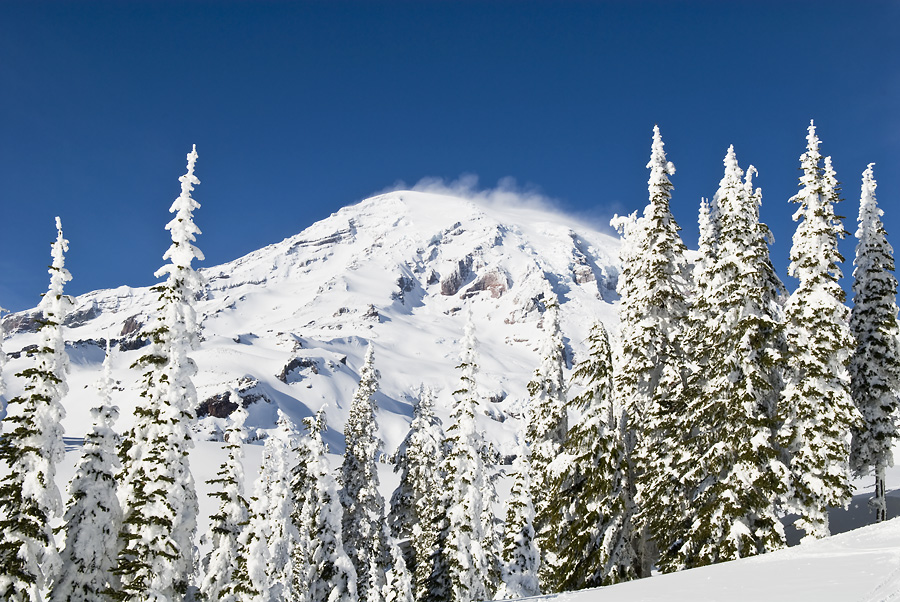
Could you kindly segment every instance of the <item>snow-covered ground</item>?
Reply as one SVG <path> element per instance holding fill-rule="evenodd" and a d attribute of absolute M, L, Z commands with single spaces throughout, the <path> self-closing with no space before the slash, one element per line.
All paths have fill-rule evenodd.
<path fill-rule="evenodd" d="M 900 599 L 900 519 L 894 519 L 880 525 L 873 525 L 818 541 L 761 556 L 651 578 L 608 587 L 547 597 L 559 602 L 694 602 L 698 601 L 747 602 L 794 602 L 805 601 L 828 602 L 874 602 Z"/>

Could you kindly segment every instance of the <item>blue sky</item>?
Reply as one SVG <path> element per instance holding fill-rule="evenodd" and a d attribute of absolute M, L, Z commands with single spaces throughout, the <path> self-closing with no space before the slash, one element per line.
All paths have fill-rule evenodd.
<path fill-rule="evenodd" d="M 854 232 L 861 171 L 873 161 L 889 235 L 900 235 L 900 14 L 900 1 L 820 1 L 420 2 L 198 2 L 54 2 L 3 0 L 0 5 L 0 305 L 16 311 L 35 305 L 45 289 L 54 216 L 60 215 L 69 241 L 70 294 L 123 285 L 148 286 L 168 244 L 164 227 L 191 144 L 198 144 L 200 246 L 213 266 L 289 236 L 342 207 L 403 181 L 410 185 L 425 177 L 452 179 L 475 173 L 486 188 L 508 177 L 555 200 L 559 207 L 604 225 L 612 214 L 639 210 L 646 202 L 647 161 L 653 124 L 660 124 L 669 157 L 675 164 L 673 210 L 689 245 L 695 245 L 697 203 L 716 191 L 727 146 L 734 143 L 742 168 L 754 163 L 763 192 L 762 216 L 776 234 L 772 260 L 790 288 L 786 272 L 798 171 L 809 119 L 816 120 L 824 154 L 833 156 L 846 201 L 839 209 Z M 852 261 L 853 241 L 845 241 L 844 254 Z"/>

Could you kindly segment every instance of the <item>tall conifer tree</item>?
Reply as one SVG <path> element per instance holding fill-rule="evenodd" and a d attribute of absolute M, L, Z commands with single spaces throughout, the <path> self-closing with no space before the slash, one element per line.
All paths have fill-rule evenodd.
<path fill-rule="evenodd" d="M 62 324 L 72 304 L 71 299 L 64 294 L 64 285 L 72 278 L 63 261 L 69 243 L 63 236 L 60 219 L 56 217 L 57 237 L 51 248 L 50 285 L 39 306 L 42 312 L 39 345 L 29 354 L 33 365 L 16 375 L 27 380 L 24 394 L 9 401 L 11 408 L 22 408 L 3 419 L 7 426 L 0 440 L 0 458 L 6 465 L 7 471 L 0 484 L 0 599 L 12 602 L 39 602 L 44 589 L 51 585 L 60 567 L 60 561 L 50 524 L 62 513 L 62 499 L 55 482 L 56 466 L 64 456 L 61 420 L 66 414 L 61 402 L 68 390 L 65 378 L 68 363 L 62 331 Z"/>
<path fill-rule="evenodd" d="M 238 561 L 233 579 L 238 601 L 243 602 L 280 602 L 281 597 L 292 595 L 294 585 L 291 550 L 298 540 L 293 516 L 297 504 L 292 483 L 292 468 L 297 466 L 297 434 L 291 419 L 279 409 L 275 430 L 270 433 L 264 444 L 262 462 L 250 506 L 249 520 L 238 541 L 242 551 Z"/>
<path fill-rule="evenodd" d="M 544 299 L 545 309 L 543 320 L 544 333 L 540 349 L 540 363 L 527 387 L 530 397 L 526 428 L 526 439 L 530 448 L 531 486 L 532 502 L 535 508 L 534 527 L 537 533 L 538 545 L 542 555 L 542 565 L 549 566 L 545 561 L 547 554 L 553 554 L 556 549 L 552 538 L 557 526 L 551 523 L 549 515 L 553 489 L 552 484 L 554 479 L 549 470 L 552 463 L 561 452 L 568 430 L 568 422 L 566 408 L 566 389 L 564 375 L 565 352 L 560 328 L 559 307 L 558 300 L 549 283 L 545 281 Z M 541 582 L 546 590 L 547 583 Z"/>
<path fill-rule="evenodd" d="M 561 456 L 557 461 L 563 468 L 553 484 L 554 492 L 548 520 L 553 527 L 553 554 L 547 556 L 551 564 L 544 571 L 549 591 L 570 591 L 616 583 L 636 577 L 636 557 L 632 546 L 634 502 L 630 493 L 625 438 L 627 416 L 615 401 L 611 352 L 607 334 L 602 324 L 597 323 L 591 329 L 588 341 L 590 350 L 588 356 L 574 368 L 573 379 L 585 387 L 584 391 L 569 402 L 573 410 L 582 414 L 570 431 Z"/>
<path fill-rule="evenodd" d="M 352 562 L 345 549 L 342 537 L 343 508 L 340 502 L 338 485 L 331 473 L 326 454 L 327 449 L 321 437 L 326 428 L 324 407 L 314 417 L 305 420 L 307 432 L 300 445 L 298 469 L 294 471 L 292 487 L 297 502 L 293 517 L 299 539 L 291 551 L 294 574 L 294 590 L 298 599 L 310 602 L 324 601 L 331 602 L 357 602 L 357 576 Z"/>
<path fill-rule="evenodd" d="M 199 180 L 193 173 L 197 155 L 195 147 L 187 156 L 187 173 L 180 178 L 181 192 L 169 210 L 176 215 L 165 227 L 171 232 L 172 244 L 162 258 L 170 261 L 154 274 L 167 280 L 153 288 L 159 299 L 158 314 L 145 334 L 151 342 L 149 349 L 135 364 L 144 374 L 134 424 L 125 437 L 121 451 L 123 467 L 121 475 L 123 517 L 117 573 L 121 579 L 121 589 L 113 596 L 118 600 L 137 601 L 159 596 L 172 599 L 186 595 L 197 563 L 195 542 L 198 503 L 195 485 L 187 455 L 193 444 L 191 430 L 198 398 L 192 380 L 197 368 L 187 354 L 196 344 L 199 332 L 194 303 L 204 284 L 202 278 L 192 266 L 193 259 L 203 260 L 203 254 L 193 243 L 200 231 L 193 222 L 193 211 L 200 206 L 190 195 Z"/>
<path fill-rule="evenodd" d="M 394 457 L 395 471 L 400 473 L 400 482 L 391 499 L 391 510 L 389 520 L 394 538 L 408 541 L 407 566 L 413 574 L 412 578 L 417 599 L 422 599 L 431 571 L 429 561 L 437 541 L 438 500 L 443 482 L 440 469 L 443 458 L 443 431 L 433 409 L 434 402 L 432 389 L 422 386 L 414 407 L 414 415 L 409 432 Z"/>
<path fill-rule="evenodd" d="M 239 396 L 232 390 L 229 399 L 239 407 L 230 415 L 231 423 L 226 431 L 224 449 L 228 453 L 215 478 L 206 482 L 215 488 L 210 495 L 220 501 L 218 512 L 211 516 L 210 541 L 212 548 L 204 562 L 203 578 L 200 585 L 200 594 L 207 602 L 235 602 L 237 598 L 234 586 L 233 571 L 240 555 L 239 539 L 249 520 L 249 505 L 244 496 L 243 444 L 246 438 L 244 424 L 248 414 Z"/>
<path fill-rule="evenodd" d="M 108 600 L 109 591 L 116 589 L 118 584 L 112 573 L 116 561 L 118 531 L 121 521 L 121 510 L 117 497 L 116 470 L 120 467 L 117 452 L 119 437 L 112 428 L 118 417 L 118 408 L 112 404 L 112 390 L 115 384 L 111 370 L 111 352 L 108 340 L 101 379 L 98 384 L 100 404 L 90 410 L 94 420 L 91 430 L 85 437 L 82 455 L 73 478 L 69 486 L 70 502 L 64 517 L 65 546 L 61 554 L 63 570 L 53 586 L 49 600 L 53 602 L 100 602 Z"/>
<path fill-rule="evenodd" d="M 527 444 L 520 440 L 518 451 L 513 465 L 514 481 L 506 506 L 506 531 L 502 555 L 502 582 L 496 597 L 500 599 L 513 599 L 540 595 L 539 575 L 540 567 L 540 553 L 534 528 L 534 507 L 532 501 L 530 456 Z"/>
<path fill-rule="evenodd" d="M 375 414 L 376 408 L 375 394 L 378 386 L 377 375 L 374 365 L 374 348 L 370 343 L 360 375 L 360 382 L 351 402 L 349 419 L 345 427 L 346 446 L 341 471 L 341 502 L 344 508 L 343 527 L 344 546 L 353 562 L 357 577 L 357 591 L 360 602 L 381 602 L 381 594 L 384 583 L 384 572 L 388 562 L 388 551 L 383 528 L 385 523 L 384 500 L 378 489 L 379 483 L 376 462 L 379 444 Z"/>
<path fill-rule="evenodd" d="M 657 540 L 666 540 L 673 521 L 681 521 L 685 515 L 685 493 L 676 479 L 678 454 L 684 433 L 680 418 L 684 416 L 689 395 L 683 347 L 691 276 L 684 256 L 685 246 L 679 235 L 679 228 L 670 210 L 672 184 L 668 178 L 675 172 L 674 165 L 667 160 L 659 128 L 654 126 L 648 181 L 649 201 L 641 218 L 614 218 L 612 224 L 621 230 L 625 239 L 620 256 L 623 266 L 618 288 L 620 296 L 620 347 L 617 360 L 616 385 L 629 415 L 628 423 L 639 427 L 632 431 L 626 442 L 627 452 L 634 458 L 636 494 L 641 510 L 637 517 L 640 533 L 636 543 L 641 576 L 648 576 L 653 560 L 653 550 L 648 541 L 648 532 Z"/>
<path fill-rule="evenodd" d="M 732 146 L 725 155 L 725 174 L 714 199 L 719 209 L 720 227 L 717 257 L 711 269 L 712 280 L 703 297 L 709 314 L 693 325 L 701 331 L 691 338 L 700 382 L 690 400 L 686 423 L 691 436 L 685 441 L 684 468 L 680 480 L 689 486 L 690 524 L 660 561 L 665 570 L 698 566 L 765 552 L 785 546 L 783 529 L 773 504 L 787 489 L 787 469 L 779 460 L 774 444 L 776 402 L 780 392 L 784 341 L 780 304 L 783 288 L 769 260 L 767 245 L 771 238 L 767 227 L 759 222 L 760 192 L 752 187 L 753 166 L 748 169 L 745 182 Z"/>
<path fill-rule="evenodd" d="M 483 497 L 485 473 L 482 453 L 484 442 L 475 425 L 475 415 L 477 404 L 477 389 L 475 378 L 477 371 L 475 328 L 470 310 L 468 310 L 459 366 L 460 381 L 454 395 L 452 423 L 447 430 L 447 453 L 444 463 L 444 472 L 447 481 L 445 506 L 447 514 L 439 544 L 441 554 L 446 564 L 448 590 L 442 599 L 460 602 L 489 599 L 493 592 L 488 591 L 491 564 L 484 551 L 483 513 L 487 511 Z"/>
<path fill-rule="evenodd" d="M 787 359 L 785 385 L 781 399 L 781 427 L 777 435 L 791 471 L 790 509 L 800 514 L 797 524 L 811 537 L 819 538 L 829 535 L 827 510 L 832 507 L 847 506 L 851 497 L 848 462 L 851 427 L 861 420 L 850 396 L 847 364 L 854 344 L 848 325 L 849 311 L 844 304 L 845 295 L 839 284 L 841 256 L 837 244 L 844 231 L 834 211 L 834 203 L 838 200 L 834 173 L 828 160 L 822 168 L 819 140 L 812 122 L 808 128 L 807 149 L 801 158 L 800 192 L 790 199 L 800 205 L 793 218 L 800 221 L 793 238 L 789 274 L 799 279 L 798 287 L 789 297 L 785 310 L 786 319 Z"/>
<path fill-rule="evenodd" d="M 875 494 L 873 500 L 876 523 L 886 519 L 885 487 L 885 468 L 893 465 L 892 447 L 900 435 L 897 424 L 900 386 L 900 336 L 897 323 L 898 308 L 896 302 L 897 279 L 894 275 L 893 249 L 888 242 L 881 218 L 883 212 L 877 205 L 875 194 L 876 184 L 873 172 L 873 164 L 869 164 L 863 175 L 858 224 L 853 290 L 854 302 L 849 326 L 857 344 L 849 364 L 852 397 L 863 418 L 863 423 L 853 428 L 851 464 L 854 471 L 861 474 L 873 468 L 875 476 Z"/>

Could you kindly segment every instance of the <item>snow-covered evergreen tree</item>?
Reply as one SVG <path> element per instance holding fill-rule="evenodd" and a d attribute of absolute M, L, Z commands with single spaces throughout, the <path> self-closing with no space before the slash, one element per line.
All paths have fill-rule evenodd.
<path fill-rule="evenodd" d="M 112 573 L 117 555 L 117 536 L 121 521 L 121 511 L 117 495 L 116 472 L 119 467 L 117 452 L 119 438 L 113 428 L 119 414 L 117 406 L 113 405 L 111 396 L 115 382 L 112 376 L 110 346 L 107 340 L 106 356 L 99 384 L 99 404 L 90 410 L 95 422 L 85 437 L 81 458 L 69 487 L 69 505 L 64 516 L 65 546 L 61 553 L 62 570 L 52 588 L 49 600 L 53 602 L 100 602 L 108 599 L 108 592 L 117 588 L 117 582 Z"/>
<path fill-rule="evenodd" d="M 402 550 L 395 539 L 386 533 L 385 536 L 388 543 L 390 558 L 390 566 L 385 575 L 385 584 L 382 595 L 384 602 L 415 602 L 413 576 L 408 569 Z"/>
<path fill-rule="evenodd" d="M 295 508 L 293 518 L 298 539 L 291 551 L 293 572 L 293 589 L 295 597 L 286 599 L 310 602 L 357 602 L 357 576 L 353 564 L 344 547 L 342 536 L 342 523 L 344 511 L 340 501 L 340 492 L 336 479 L 332 476 L 326 455 L 327 450 L 322 437 L 326 427 L 324 407 L 314 417 L 305 420 L 307 434 L 301 442 L 297 468 L 294 472 L 292 487 L 297 504 Z"/>
<path fill-rule="evenodd" d="M 241 602 L 280 602 L 280 596 L 288 595 L 293 591 L 294 579 L 291 551 L 297 542 L 297 533 L 293 514 L 296 510 L 297 501 L 292 484 L 292 469 L 297 466 L 297 434 L 291 419 L 279 409 L 275 430 L 270 433 L 264 444 L 262 462 L 253 497 L 250 502 L 250 518 L 238 539 L 240 550 L 232 579 L 237 600 Z"/>
<path fill-rule="evenodd" d="M 295 590 L 293 555 L 293 550 L 299 540 L 299 535 L 294 517 L 298 501 L 291 481 L 292 468 L 297 465 L 299 438 L 295 425 L 287 415 L 279 409 L 276 431 L 269 436 L 274 440 L 269 450 L 269 465 L 264 468 L 268 486 L 266 505 L 260 509 L 265 526 L 256 535 L 265 537 L 266 551 L 266 578 L 267 588 L 260 588 L 264 598 L 270 602 L 289 600 L 301 593 Z"/>
<path fill-rule="evenodd" d="M 375 414 L 376 408 L 375 395 L 378 386 L 377 375 L 374 365 L 374 348 L 370 343 L 360 375 L 360 382 L 351 402 L 350 413 L 344 432 L 346 444 L 343 462 L 341 468 L 341 502 L 344 508 L 343 527 L 344 546 L 353 562 L 357 577 L 357 591 L 360 602 L 381 602 L 381 592 L 384 585 L 384 574 L 388 561 L 388 552 L 383 529 L 385 522 L 384 501 L 378 489 L 379 481 L 376 463 L 379 444 Z"/>
<path fill-rule="evenodd" d="M 718 205 L 718 200 L 714 197 L 711 201 L 702 197 L 698 218 L 699 233 L 698 246 L 698 258 L 693 271 L 694 295 L 695 299 L 707 297 L 713 276 L 713 272 L 718 254 L 718 244 L 720 233 L 720 215 Z"/>
<path fill-rule="evenodd" d="M 192 244 L 200 232 L 193 221 L 193 211 L 200 205 L 190 196 L 195 184 L 200 184 L 193 171 L 197 155 L 195 147 L 187 156 L 187 173 L 180 178 L 181 192 L 169 210 L 176 215 L 166 226 L 173 242 L 162 258 L 170 261 L 155 273 L 156 278 L 165 276 L 166 280 L 152 289 L 158 294 L 159 305 L 156 317 L 146 334 L 151 343 L 149 349 L 134 365 L 144 371 L 139 403 L 135 411 L 134 425 L 125 436 L 120 453 L 123 465 L 120 481 L 123 517 L 117 573 L 121 579 L 121 589 L 115 593 L 115 599 L 124 601 L 151 599 L 158 596 L 171 600 L 186 594 L 197 564 L 194 537 L 196 530 L 198 503 L 195 485 L 188 461 L 188 450 L 193 446 L 191 430 L 197 398 L 192 379 L 197 367 L 186 355 L 196 343 L 199 333 L 194 304 L 204 281 L 191 265 L 194 259 L 203 260 L 203 253 Z"/>
<path fill-rule="evenodd" d="M 704 296 L 709 314 L 692 325 L 701 331 L 691 336 L 693 359 L 701 382 L 689 402 L 686 424 L 690 436 L 686 439 L 680 481 L 688 485 L 690 524 L 663 553 L 659 565 L 664 570 L 687 568 L 761 553 L 785 546 L 783 527 L 776 514 L 775 501 L 787 491 L 787 468 L 779 461 L 774 442 L 777 398 L 780 392 L 783 339 L 780 300 L 784 289 L 770 262 L 767 245 L 771 238 L 768 228 L 759 222 L 760 192 L 752 187 L 753 166 L 748 169 L 745 181 L 732 146 L 724 157 L 725 173 L 715 198 L 720 214 L 720 233 L 710 285 Z"/>
<path fill-rule="evenodd" d="M 530 397 L 526 436 L 530 446 L 534 493 L 538 522 L 542 521 L 542 507 L 545 488 L 543 480 L 549 465 L 557 456 L 564 442 L 568 428 L 566 409 L 566 389 L 564 376 L 565 354 L 559 319 L 559 303 L 548 282 L 544 292 L 545 312 L 543 318 L 544 336 L 540 347 L 541 362 L 527 386 Z"/>
<path fill-rule="evenodd" d="M 506 530 L 503 548 L 501 569 L 502 581 L 496 595 L 496 599 L 513 599 L 540 595 L 539 577 L 540 565 L 540 553 L 533 524 L 535 513 L 532 501 L 531 472 L 529 450 L 524 441 L 520 441 L 519 448 L 513 465 L 514 481 L 506 506 Z"/>
<path fill-rule="evenodd" d="M 505 474 L 499 465 L 499 455 L 491 444 L 483 439 L 482 457 L 484 472 L 482 495 L 484 510 L 482 514 L 482 548 L 488 563 L 486 586 L 488 591 L 496 592 L 502 582 L 502 563 L 503 545 L 505 530 L 503 521 L 498 514 L 498 508 L 502 513 L 502 508 L 497 489 L 497 481 Z"/>
<path fill-rule="evenodd" d="M 529 409 L 527 415 L 526 437 L 530 450 L 532 499 L 535 509 L 534 525 L 543 559 L 556 551 L 554 536 L 556 526 L 551 523 L 549 516 L 549 506 L 553 501 L 551 497 L 553 477 L 548 468 L 561 452 L 569 428 L 566 410 L 566 386 L 564 377 L 565 353 L 559 320 L 559 305 L 555 294 L 547 282 L 544 294 L 545 312 L 543 317 L 544 337 L 540 347 L 541 362 L 527 386 L 530 396 Z"/>
<path fill-rule="evenodd" d="M 829 534 L 827 509 L 831 507 L 846 506 L 850 499 L 849 466 L 850 428 L 861 420 L 850 395 L 847 364 L 854 343 L 848 325 L 849 310 L 844 304 L 845 295 L 839 284 L 841 256 L 837 244 L 844 231 L 832 207 L 837 200 L 836 182 L 829 160 L 822 168 L 819 141 L 812 122 L 808 129 L 807 149 L 801 158 L 800 192 L 790 199 L 800 205 L 793 218 L 800 222 L 794 235 L 789 274 L 799 280 L 797 289 L 791 294 L 785 307 L 786 335 L 788 345 L 786 374 L 780 409 L 782 422 L 778 438 L 786 456 L 791 473 L 790 509 L 800 514 L 797 524 L 811 537 L 823 537 Z"/>
<path fill-rule="evenodd" d="M 23 395 L 9 400 L 10 409 L 22 408 L 6 416 L 4 433 L 0 440 L 0 458 L 6 465 L 6 473 L 0 482 L 0 599 L 11 602 L 36 602 L 41 600 L 42 593 L 55 579 L 60 568 L 60 560 L 53 536 L 52 523 L 62 514 L 62 499 L 55 482 L 56 466 L 64 456 L 61 420 L 65 414 L 61 401 L 68 389 L 65 378 L 68 363 L 62 331 L 62 324 L 72 303 L 70 298 L 64 294 L 64 284 L 72 279 L 63 259 L 69 246 L 56 217 L 57 237 L 51 248 L 50 285 L 39 306 L 42 313 L 39 344 L 30 354 L 32 365 L 16 375 L 27 380 Z"/>
<path fill-rule="evenodd" d="M 491 564 L 483 548 L 483 513 L 487 511 L 483 498 L 485 472 L 482 453 L 484 442 L 475 425 L 475 414 L 477 403 L 477 391 L 475 376 L 477 372 L 475 328 L 470 310 L 468 310 L 460 362 L 457 368 L 460 373 L 460 381 L 455 392 L 451 426 L 447 430 L 447 454 L 444 461 L 446 499 L 443 506 L 446 510 L 445 532 L 441 534 L 439 545 L 443 560 L 446 564 L 448 590 L 442 599 L 456 602 L 467 602 L 489 599 L 493 592 L 488 591 Z"/>
<path fill-rule="evenodd" d="M 211 602 L 233 602 L 237 600 L 233 587 L 234 580 L 232 575 L 240 553 L 239 538 L 249 519 L 249 506 L 244 496 L 243 444 L 246 438 L 244 424 L 248 414 L 236 392 L 232 391 L 230 395 L 231 401 L 237 404 L 237 408 L 231 415 L 231 423 L 226 431 L 224 448 L 228 453 L 215 478 L 206 482 L 215 489 L 209 494 L 220 501 L 218 512 L 211 516 L 210 541 L 212 548 L 204 562 L 204 574 L 200 587 L 200 593 L 204 600 Z"/>
<path fill-rule="evenodd" d="M 659 128 L 654 126 L 648 185 L 649 200 L 642 217 L 614 218 L 611 223 L 623 233 L 624 241 L 620 253 L 622 268 L 617 289 L 620 295 L 620 343 L 616 360 L 615 384 L 629 416 L 628 423 L 640 427 L 629 431 L 625 452 L 634 459 L 637 500 L 641 508 L 636 518 L 640 525 L 640 533 L 635 542 L 635 550 L 640 559 L 640 576 L 649 576 L 654 551 L 647 541 L 649 532 L 657 539 L 667 539 L 673 524 L 683 520 L 685 509 L 685 493 L 673 475 L 677 469 L 672 462 L 677 460 L 684 433 L 680 420 L 684 415 L 690 392 L 687 387 L 684 342 L 690 284 L 690 276 L 678 227 L 670 209 L 672 183 L 668 180 L 675 170 L 674 165 L 667 161 Z"/>
<path fill-rule="evenodd" d="M 407 567 L 411 571 L 417 599 L 421 599 L 431 573 L 429 562 L 437 540 L 438 500 L 443 484 L 440 468 L 443 457 L 443 445 L 444 434 L 439 420 L 434 414 L 434 395 L 432 389 L 422 386 L 414 407 L 414 415 L 407 435 L 394 457 L 394 471 L 400 473 L 400 482 L 391 499 L 391 509 L 389 517 L 393 537 L 401 541 L 408 541 Z"/>
<path fill-rule="evenodd" d="M 871 163 L 863 173 L 858 225 L 853 288 L 854 304 L 850 319 L 850 328 L 857 344 L 849 363 L 852 397 L 863 418 L 863 423 L 853 428 L 851 451 L 851 467 L 858 475 L 874 468 L 875 480 L 875 495 L 872 501 L 876 523 L 886 519 L 885 485 L 885 468 L 893 465 L 892 447 L 898 438 L 898 414 L 900 383 L 900 345 L 897 321 L 898 309 L 896 301 L 897 280 L 894 274 L 893 250 L 887 239 L 881 218 L 883 211 L 878 207 L 875 195 L 876 184 Z"/>
<path fill-rule="evenodd" d="M 573 379 L 585 387 L 584 391 L 569 402 L 573 409 L 582 415 L 570 431 L 563 452 L 556 461 L 559 475 L 553 483 L 554 495 L 549 511 L 549 520 L 553 528 L 555 554 L 547 555 L 548 564 L 542 572 L 548 591 L 569 591 L 611 584 L 635 578 L 636 558 L 632 545 L 634 504 L 628 484 L 628 462 L 625 445 L 626 415 L 615 401 L 611 352 L 607 334 L 602 324 L 598 323 L 592 327 L 589 337 L 589 354 L 574 370 Z"/>

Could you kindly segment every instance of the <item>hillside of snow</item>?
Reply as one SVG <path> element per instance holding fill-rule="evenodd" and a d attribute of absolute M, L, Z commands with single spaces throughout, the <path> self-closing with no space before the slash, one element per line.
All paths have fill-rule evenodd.
<path fill-rule="evenodd" d="M 828 602 L 881 602 L 900 599 L 900 519 L 894 519 L 880 525 L 869 526 L 821 540 L 756 557 L 639 580 L 608 587 L 544 597 L 555 602 L 712 602 L 794 602 L 805 601 Z"/>
<path fill-rule="evenodd" d="M 378 420 L 385 453 L 392 453 L 405 435 L 411 415 L 413 394 L 422 383 L 438 389 L 438 415 L 446 417 L 457 377 L 455 370 L 467 305 L 472 309 L 480 346 L 481 425 L 503 452 L 512 438 L 527 395 L 525 386 L 539 360 L 537 352 L 547 282 L 560 303 L 569 362 L 580 355 L 590 323 L 598 319 L 614 325 L 617 240 L 558 214 L 541 209 L 474 201 L 441 194 L 405 191 L 388 193 L 346 207 L 295 236 L 223 265 L 202 269 L 209 283 L 207 295 L 197 303 L 203 340 L 192 356 L 200 369 L 195 379 L 200 403 L 198 440 L 220 438 L 229 409 L 226 394 L 236 387 L 250 410 L 249 427 L 261 436 L 273 425 L 278 406 L 298 423 L 327 403 L 330 449 L 340 454 L 344 448 L 341 433 L 367 344 L 373 344 L 380 383 Z M 156 309 L 156 297 L 150 289 L 119 288 L 80 295 L 64 331 L 71 362 L 64 426 L 68 437 L 80 438 L 89 427 L 94 383 L 98 376 L 107 337 L 115 342 L 114 373 L 121 387 L 116 399 L 122 412 L 118 430 L 129 427 L 140 374 L 129 368 L 141 353 L 138 334 Z M 4 350 L 12 356 L 6 375 L 15 374 L 27 364 L 22 350 L 37 342 L 35 312 L 23 312 L 6 317 Z M 10 378 L 9 396 L 19 393 L 17 380 Z"/>

